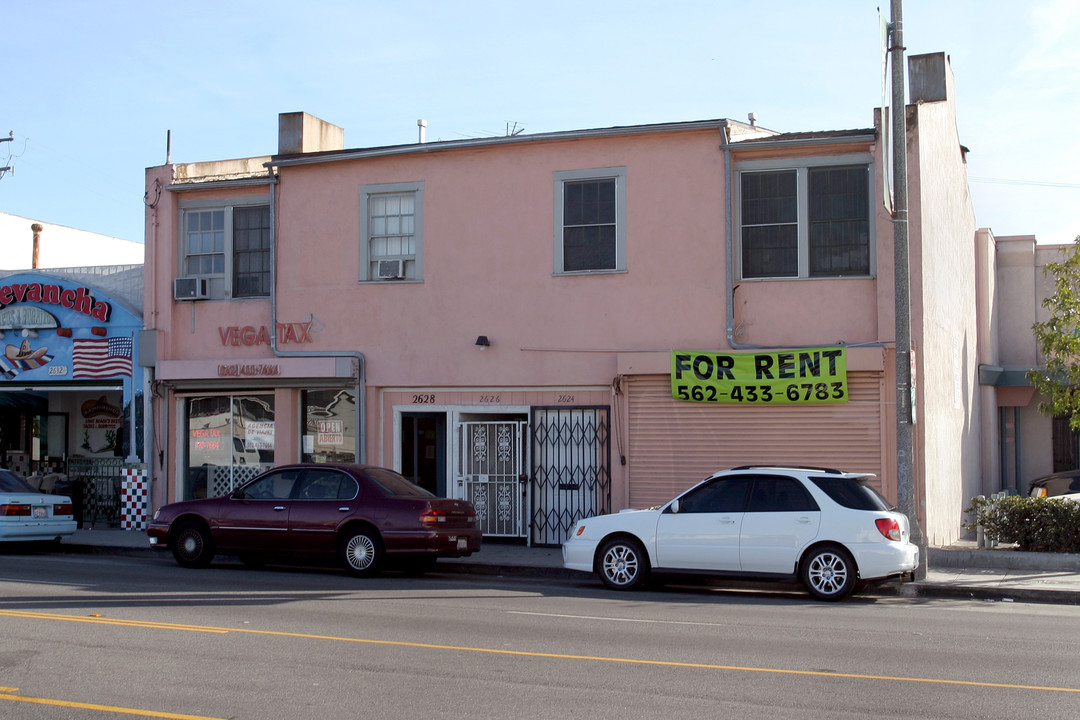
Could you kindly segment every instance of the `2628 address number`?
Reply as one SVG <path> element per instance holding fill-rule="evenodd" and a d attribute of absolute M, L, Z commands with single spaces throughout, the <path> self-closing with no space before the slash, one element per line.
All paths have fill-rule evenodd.
<path fill-rule="evenodd" d="M 688 385 L 677 385 L 675 388 L 678 399 L 706 402 L 768 403 L 774 401 L 775 387 L 768 385 L 732 385 L 729 392 L 724 392 L 713 386 Z M 790 384 L 784 390 L 784 395 L 789 402 L 803 402 L 841 400 L 845 397 L 844 383 L 840 382 L 823 383 L 812 383 Z"/>

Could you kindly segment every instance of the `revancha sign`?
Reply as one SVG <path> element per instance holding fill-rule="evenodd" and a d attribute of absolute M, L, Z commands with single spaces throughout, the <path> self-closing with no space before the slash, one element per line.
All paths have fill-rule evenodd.
<path fill-rule="evenodd" d="M 694 402 L 758 405 L 839 403 L 848 402 L 846 347 L 825 347 L 777 352 L 723 353 L 676 351 L 671 355 L 671 374 L 672 394 L 675 399 Z"/>

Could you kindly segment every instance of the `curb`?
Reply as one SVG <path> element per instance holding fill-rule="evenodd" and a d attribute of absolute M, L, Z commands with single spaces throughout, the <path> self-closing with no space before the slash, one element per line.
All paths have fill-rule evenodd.
<path fill-rule="evenodd" d="M 887 581 L 863 590 L 859 595 L 866 597 L 886 597 L 979 600 L 990 602 L 1014 602 L 1080 606 L 1080 591 L 1027 588 L 1004 588 L 920 581 L 906 582 Z M 482 563 L 460 559 L 441 561 L 432 574 L 444 573 L 520 577 L 581 582 L 598 581 L 594 574 L 561 567 L 502 563 Z M 1027 556 L 1046 556 L 1041 553 L 1023 553 L 1015 551 L 961 550 L 932 550 L 931 560 L 933 567 L 973 567 L 991 569 L 1033 569 Z M 147 547 L 62 543 L 53 550 L 71 554 L 145 557 L 168 554 L 163 550 Z M 1071 571 L 1072 563 L 1080 562 L 1078 554 L 1045 558 L 1047 565 L 1036 569 Z M 762 583 L 762 587 L 779 587 L 774 584 Z M 739 581 L 739 587 L 747 584 Z"/>
<path fill-rule="evenodd" d="M 1080 572 L 1080 554 L 1018 551 L 1014 550 L 929 548 L 927 554 L 927 565 L 936 568 L 965 568 L 1027 570 L 1032 571 L 1053 571 Z"/>

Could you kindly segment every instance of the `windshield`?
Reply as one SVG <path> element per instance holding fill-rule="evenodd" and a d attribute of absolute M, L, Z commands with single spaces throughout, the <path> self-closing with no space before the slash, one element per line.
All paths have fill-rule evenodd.
<path fill-rule="evenodd" d="M 37 492 L 18 476 L 7 470 L 0 469 L 0 491 L 5 492 L 33 493 Z"/>

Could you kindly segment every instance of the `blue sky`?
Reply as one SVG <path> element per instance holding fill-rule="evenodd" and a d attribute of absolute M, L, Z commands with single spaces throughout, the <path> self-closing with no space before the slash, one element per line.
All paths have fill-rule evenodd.
<path fill-rule="evenodd" d="M 142 241 L 144 169 L 165 163 L 168 130 L 174 163 L 265 155 L 277 152 L 277 113 L 303 110 L 344 128 L 347 148 L 415 142 L 418 118 L 427 118 L 429 141 L 503 135 L 510 125 L 532 133 L 634 124 L 725 118 L 744 120 L 752 110 L 763 127 L 786 132 L 870 127 L 881 96 L 877 7 L 888 17 L 889 0 L 782 0 L 765 4 L 728 0 L 587 0 L 529 3 L 477 0 L 351 0 L 296 2 L 231 0 L 152 3 L 43 0 L 8 4 L 0 17 L 5 41 L 0 46 L 0 138 L 14 131 L 14 141 L 0 143 L 0 164 L 14 167 L 0 179 L 0 211 L 130 240 Z M 977 223 L 998 235 L 1035 234 L 1041 242 L 1071 242 L 1080 232 L 1080 67 L 1080 4 L 1072 0 L 907 0 L 904 4 L 904 37 L 908 55 L 944 51 L 951 57 L 956 83 L 960 142 L 970 149 L 969 166 Z"/>

